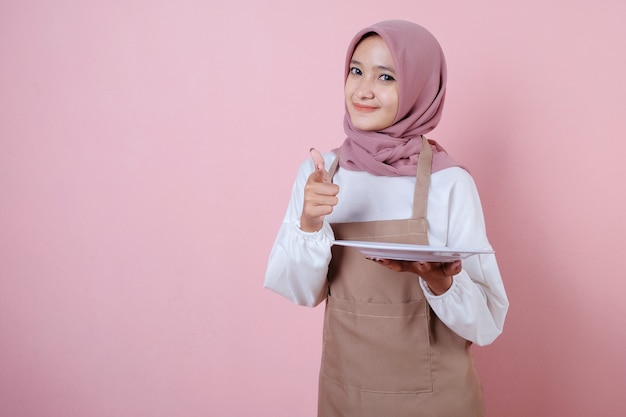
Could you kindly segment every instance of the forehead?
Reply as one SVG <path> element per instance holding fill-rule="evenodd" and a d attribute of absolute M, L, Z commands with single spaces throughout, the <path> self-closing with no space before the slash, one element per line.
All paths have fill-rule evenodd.
<path fill-rule="evenodd" d="M 393 64 L 393 58 L 389 49 L 386 43 L 379 35 L 374 34 L 364 38 L 357 44 L 352 56 L 352 60 L 374 62 L 377 64 L 383 63 L 388 66 Z"/>

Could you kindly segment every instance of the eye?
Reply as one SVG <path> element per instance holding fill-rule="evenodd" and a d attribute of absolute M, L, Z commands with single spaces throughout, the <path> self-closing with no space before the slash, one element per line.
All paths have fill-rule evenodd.
<path fill-rule="evenodd" d="M 387 82 L 395 81 L 395 78 L 390 75 L 386 74 L 382 74 L 380 77 L 381 80 L 384 81 L 389 81 Z"/>
<path fill-rule="evenodd" d="M 350 69 L 350 73 L 356 75 L 362 75 L 362 71 L 359 68 L 355 67 L 351 67 Z"/>

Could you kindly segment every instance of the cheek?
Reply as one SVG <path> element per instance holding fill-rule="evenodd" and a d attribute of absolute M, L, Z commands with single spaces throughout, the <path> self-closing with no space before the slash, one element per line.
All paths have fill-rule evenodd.
<path fill-rule="evenodd" d="M 385 92 L 385 93 L 378 96 L 380 101 L 384 106 L 387 111 L 390 112 L 397 110 L 397 100 L 391 92 Z"/>
<path fill-rule="evenodd" d="M 397 91 L 389 91 L 387 95 L 385 97 L 385 101 L 386 105 L 388 108 L 389 112 L 391 112 L 395 115 L 397 113 L 399 106 L 399 97 Z"/>
<path fill-rule="evenodd" d="M 348 80 L 347 80 L 344 86 L 344 95 L 347 103 L 353 94 L 354 89 L 352 83 Z"/>

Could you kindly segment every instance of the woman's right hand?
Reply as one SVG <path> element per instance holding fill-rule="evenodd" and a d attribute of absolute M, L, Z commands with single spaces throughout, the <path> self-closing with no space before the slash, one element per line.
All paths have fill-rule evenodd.
<path fill-rule="evenodd" d="M 315 232 L 322 228 L 324 216 L 332 213 L 334 207 L 338 202 L 337 194 L 339 193 L 339 187 L 331 182 L 330 174 L 326 171 L 324 161 L 320 152 L 313 147 L 311 150 L 311 156 L 314 162 L 315 170 L 308 178 L 304 188 L 304 201 L 300 224 L 301 229 L 306 232 Z"/>

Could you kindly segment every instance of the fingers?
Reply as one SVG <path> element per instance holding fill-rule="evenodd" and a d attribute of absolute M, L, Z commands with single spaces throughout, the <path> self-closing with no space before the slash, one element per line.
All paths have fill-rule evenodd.
<path fill-rule="evenodd" d="M 461 272 L 462 268 L 461 260 L 447 263 L 435 262 L 421 262 L 401 261 L 386 259 L 367 258 L 380 265 L 397 272 L 411 272 L 416 274 L 425 280 L 430 290 L 433 294 L 438 295 L 445 293 L 451 286 L 453 282 L 453 276 Z"/>
<path fill-rule="evenodd" d="M 442 272 L 447 276 L 452 276 L 458 274 L 462 269 L 461 261 L 459 260 L 449 263 L 442 263 L 441 266 Z"/>
<path fill-rule="evenodd" d="M 308 232 L 319 230 L 322 226 L 324 216 L 332 213 L 334 207 L 338 202 L 339 187 L 331 182 L 330 174 L 326 171 L 324 160 L 322 155 L 317 149 L 311 148 L 310 151 L 312 160 L 316 170 L 310 175 L 304 188 L 304 201 L 300 225 L 301 229 Z"/>
<path fill-rule="evenodd" d="M 401 272 L 406 270 L 405 267 L 405 262 L 387 259 L 371 258 L 367 258 L 370 260 L 378 264 L 388 268 L 396 272 Z"/>
<path fill-rule="evenodd" d="M 334 207 L 338 202 L 337 194 L 338 190 L 337 186 L 333 184 L 316 183 L 310 179 L 310 183 L 305 186 L 304 201 L 303 209 L 301 217 L 301 227 L 306 231 L 312 231 L 319 230 L 324 216 L 332 213 Z"/>
<path fill-rule="evenodd" d="M 328 214 L 332 211 L 332 207 L 338 203 L 338 199 L 339 187 L 331 182 L 329 174 L 326 170 L 324 160 L 321 153 L 316 148 L 311 148 L 310 152 L 315 168 L 315 172 L 311 174 L 304 188 L 305 208 L 308 212 L 315 207 L 319 207 L 319 213 L 306 213 L 313 216 L 317 215 Z"/>
<path fill-rule="evenodd" d="M 446 263 L 434 262 L 418 262 L 416 266 L 417 273 L 422 276 L 451 276 L 456 275 L 462 271 L 462 264 L 460 260 L 455 261 Z"/>
<path fill-rule="evenodd" d="M 420 275 L 450 276 L 458 274 L 462 269 L 462 264 L 460 260 L 448 263 L 434 262 L 420 262 L 404 261 L 388 259 L 374 258 L 368 257 L 368 259 L 393 270 L 406 271 L 414 272 Z"/>
<path fill-rule="evenodd" d="M 313 178 L 316 182 L 329 183 L 331 182 L 329 173 L 325 170 L 325 163 L 322 155 L 316 148 L 311 148 L 310 151 L 311 157 L 313 161 L 315 168 L 315 174 Z"/>
<path fill-rule="evenodd" d="M 315 199 L 305 200 L 305 205 L 303 209 L 303 217 L 314 218 L 327 215 L 332 213 L 334 207 L 337 203 L 337 197 L 329 197 L 330 200 L 322 200 L 319 196 Z"/>

